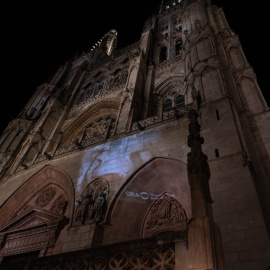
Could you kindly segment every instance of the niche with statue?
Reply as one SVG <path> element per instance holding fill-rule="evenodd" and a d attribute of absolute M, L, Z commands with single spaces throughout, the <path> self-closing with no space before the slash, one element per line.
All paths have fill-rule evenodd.
<path fill-rule="evenodd" d="M 103 222 L 107 208 L 107 201 L 110 191 L 109 184 L 106 179 L 98 178 L 93 181 L 86 187 L 77 200 L 77 207 L 75 217 L 74 225 L 77 226 L 88 224 L 96 223 L 100 224 Z"/>

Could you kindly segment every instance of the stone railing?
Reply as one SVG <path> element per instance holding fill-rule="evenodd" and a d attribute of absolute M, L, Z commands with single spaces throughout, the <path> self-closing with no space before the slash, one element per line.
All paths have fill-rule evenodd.
<path fill-rule="evenodd" d="M 135 123 L 132 123 L 131 128 L 131 130 L 129 131 L 133 131 L 144 128 L 147 126 L 149 126 L 158 122 L 159 122 L 158 116 L 155 116 L 148 118 L 144 120 L 139 121 Z"/>
<path fill-rule="evenodd" d="M 131 131 L 134 131 L 139 129 L 143 129 L 148 126 L 155 124 L 155 123 L 163 121 L 169 119 L 176 117 L 180 117 L 187 113 L 193 108 L 193 104 L 189 104 L 185 106 L 176 110 L 174 110 L 167 112 L 163 113 L 163 116 L 161 121 L 159 119 L 158 121 L 158 116 L 154 116 L 137 122 L 136 123 L 132 123 L 130 132 Z"/>
<path fill-rule="evenodd" d="M 189 111 L 193 108 L 193 104 L 189 104 L 176 110 L 174 110 L 167 112 L 163 113 L 163 120 L 169 119 L 175 117 L 183 115 L 189 113 Z"/>

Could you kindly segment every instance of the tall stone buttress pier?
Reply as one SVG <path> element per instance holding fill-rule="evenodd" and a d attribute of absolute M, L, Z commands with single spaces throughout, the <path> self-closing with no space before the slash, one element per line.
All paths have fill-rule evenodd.
<path fill-rule="evenodd" d="M 218 225 L 214 222 L 212 212 L 212 200 L 209 187 L 210 171 L 206 155 L 202 151 L 201 143 L 202 145 L 205 141 L 200 135 L 200 126 L 197 119 L 198 117 L 196 110 L 192 109 L 189 114 L 190 122 L 189 126 L 188 145 L 192 150 L 188 154 L 188 162 L 187 167 L 189 184 L 190 184 L 192 215 L 189 224 L 188 236 L 189 248 L 189 269 L 206 270 L 223 270 L 224 268 L 223 254 L 221 244 L 221 239 Z"/>

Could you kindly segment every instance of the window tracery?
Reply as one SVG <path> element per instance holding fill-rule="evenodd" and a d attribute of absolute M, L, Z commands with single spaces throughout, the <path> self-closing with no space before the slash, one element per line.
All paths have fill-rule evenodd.
<path fill-rule="evenodd" d="M 88 141 L 96 140 L 96 139 L 101 141 L 112 136 L 114 131 L 116 119 L 111 117 L 112 116 L 104 116 L 92 122 L 83 128 L 78 134 L 75 139 L 75 143 L 76 141 L 82 145 L 86 145 L 90 142 Z"/>
<path fill-rule="evenodd" d="M 93 80 L 89 81 L 88 81 L 84 84 L 80 93 L 76 101 L 76 104 L 80 104 L 80 103 L 90 99 L 92 99 L 99 96 L 104 94 L 110 90 L 126 83 L 126 82 L 128 75 L 128 66 L 123 67 L 125 68 L 114 70 L 110 75 L 106 76 L 103 73 L 99 72 L 94 76 Z M 98 78 L 99 76 L 99 80 L 94 80 L 97 75 Z"/>
<path fill-rule="evenodd" d="M 163 105 L 163 112 L 168 112 L 172 110 L 174 109 L 172 108 L 180 108 L 185 106 L 185 99 L 183 95 L 175 91 L 172 91 L 172 92 L 168 94 L 164 100 Z"/>

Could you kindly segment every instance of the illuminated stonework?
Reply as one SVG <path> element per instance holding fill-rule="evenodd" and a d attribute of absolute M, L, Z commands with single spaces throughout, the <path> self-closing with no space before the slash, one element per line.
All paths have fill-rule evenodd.
<path fill-rule="evenodd" d="M 109 183 L 104 179 L 97 179 L 90 183 L 87 187 L 82 193 L 80 197 L 77 199 L 78 205 L 76 212 L 75 221 L 74 225 L 78 225 L 90 223 L 101 223 L 103 222 L 107 207 L 107 202 L 110 191 Z"/>
<path fill-rule="evenodd" d="M 143 233 L 143 237 L 149 237 L 163 232 L 170 231 L 178 231 L 187 230 L 187 217 L 185 212 L 183 208 L 179 202 L 174 198 L 170 195 L 165 193 L 157 198 L 156 197 L 148 213 L 144 222 Z"/>
<path fill-rule="evenodd" d="M 118 34 L 116 30 L 112 29 L 107 33 L 98 41 L 95 44 L 92 48 L 91 51 L 92 51 L 96 49 L 96 47 L 100 47 L 104 49 L 105 50 L 107 55 L 110 56 L 111 56 L 116 48 L 117 44 L 117 36 Z"/>
<path fill-rule="evenodd" d="M 19 261 L 25 269 L 43 269 L 140 270 L 250 269 L 263 270 L 269 268 L 270 232 L 269 172 L 270 111 L 262 95 L 253 70 L 246 58 L 237 35 L 230 29 L 223 10 L 207 1 L 195 0 L 164 0 L 145 22 L 140 39 L 124 48 L 117 48 L 118 33 L 116 29 L 110 30 L 87 51 L 77 54 L 63 63 L 44 84 L 40 85 L 16 119 L 10 122 L 0 138 L 0 269 L 13 269 Z"/>

